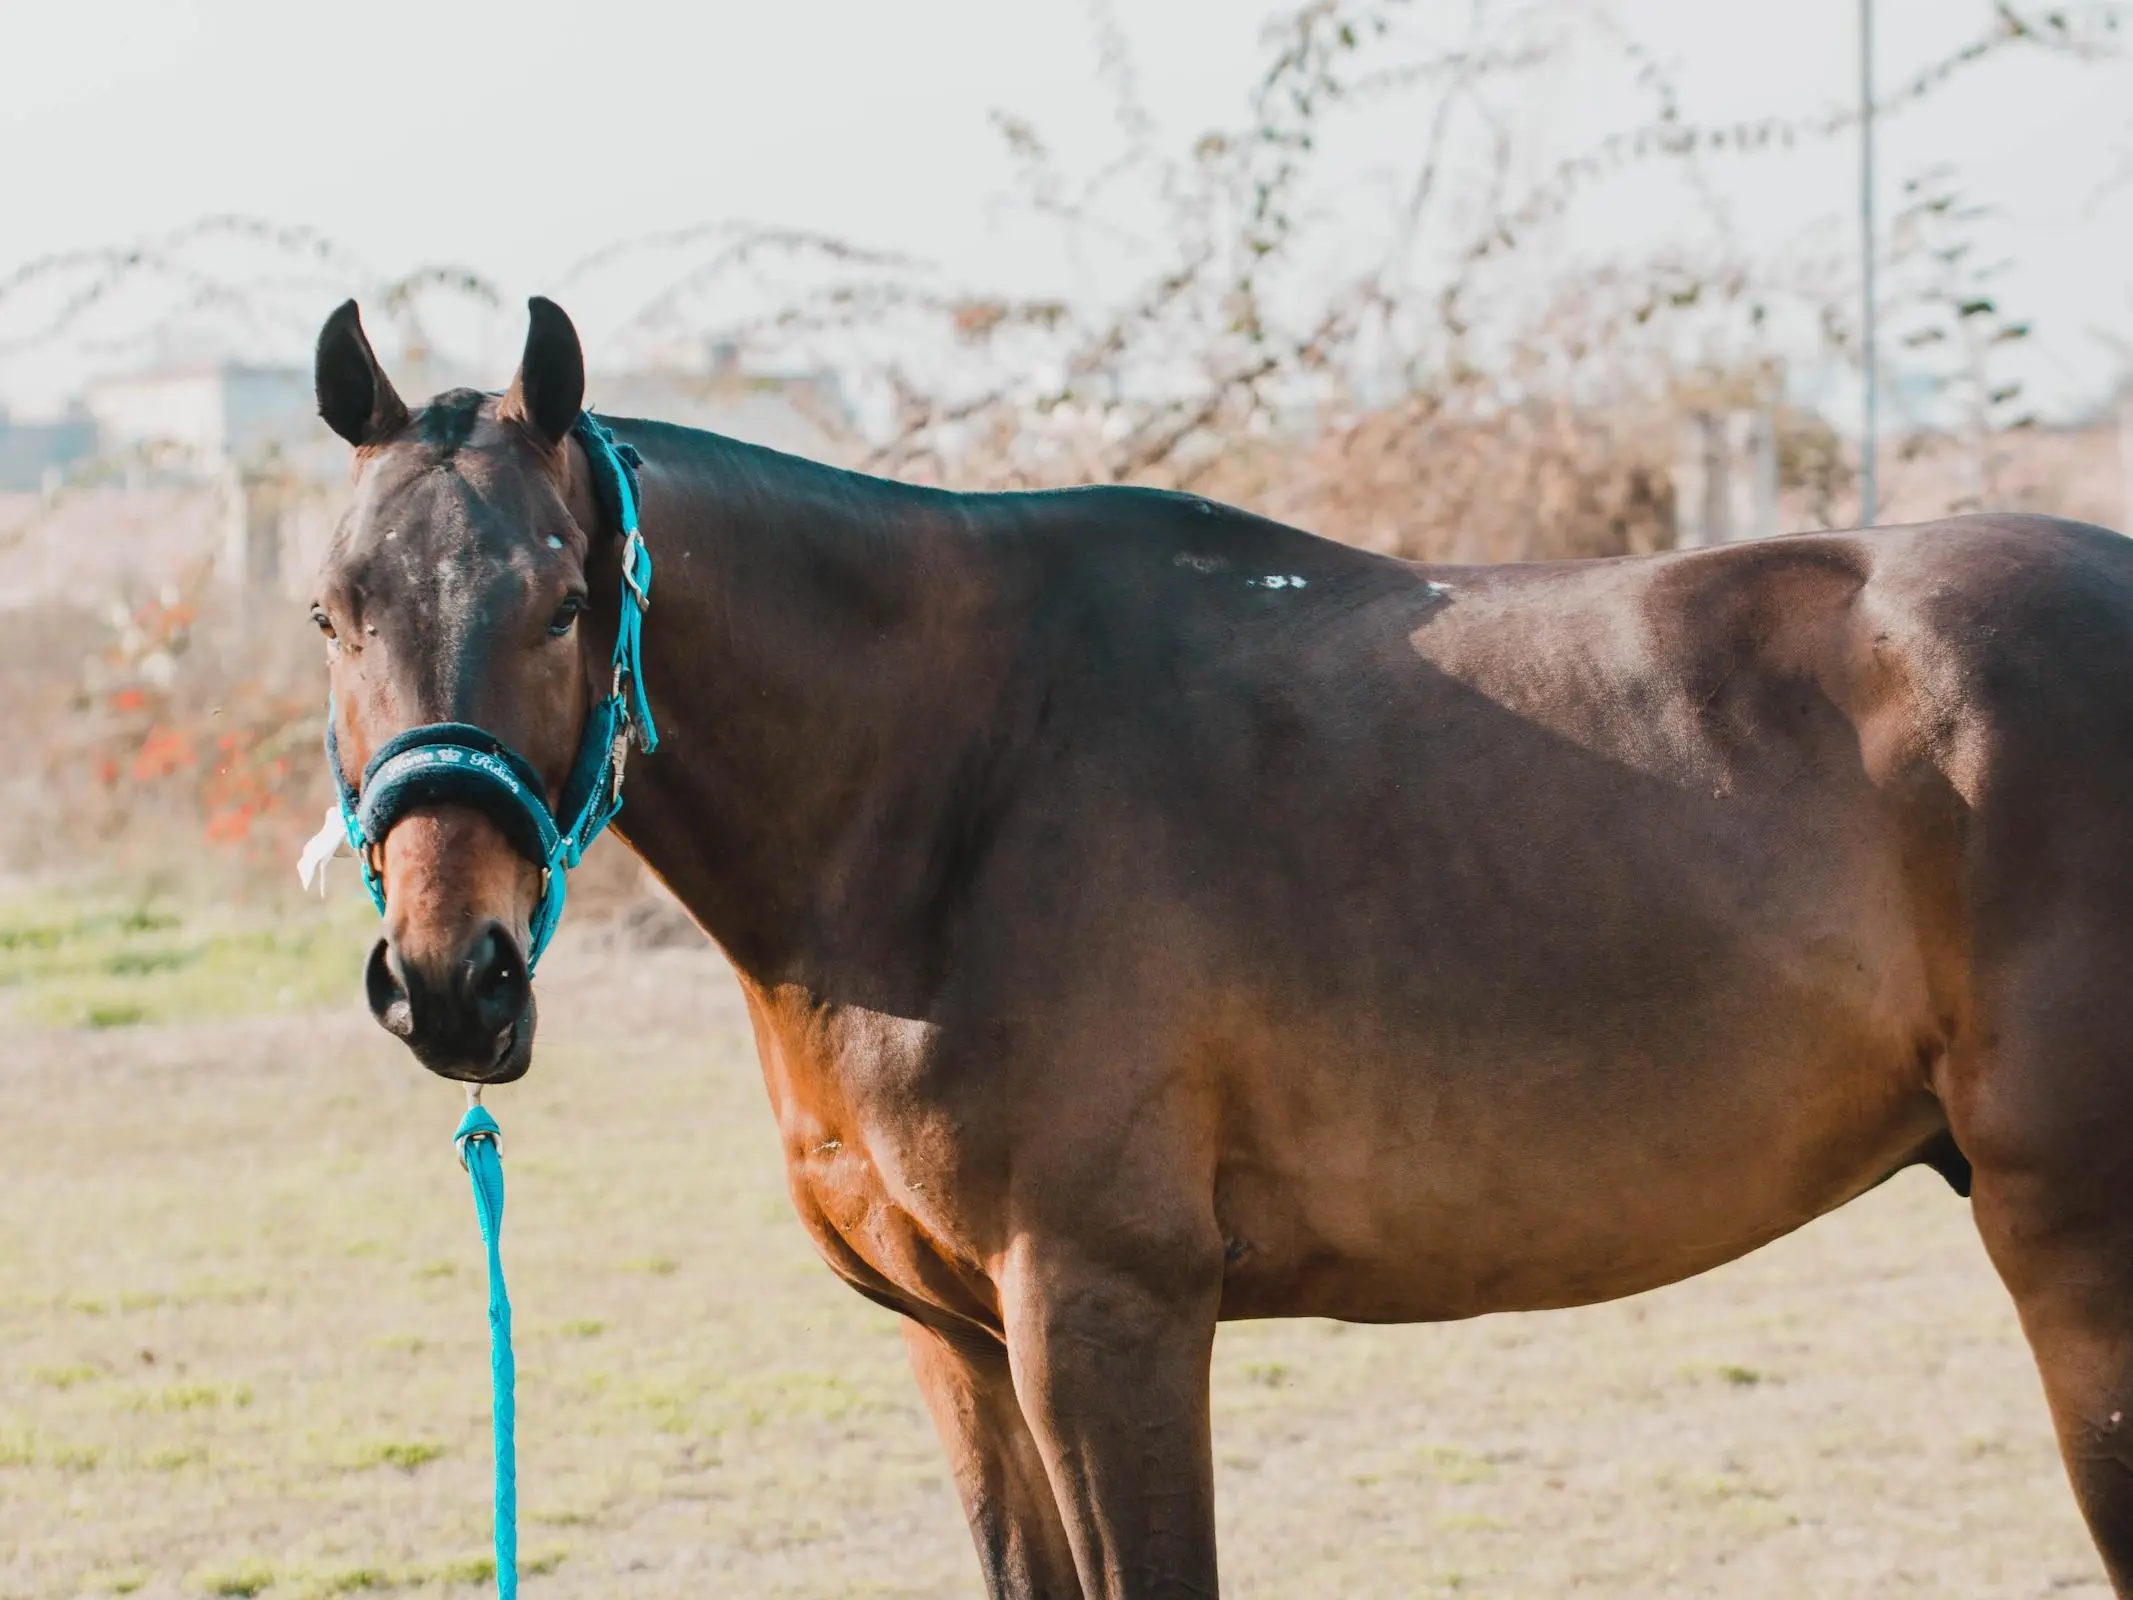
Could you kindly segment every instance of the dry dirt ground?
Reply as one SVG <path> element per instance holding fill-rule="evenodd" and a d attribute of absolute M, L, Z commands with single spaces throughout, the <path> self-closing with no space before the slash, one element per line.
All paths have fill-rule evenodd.
<path fill-rule="evenodd" d="M 447 1141 L 463 1102 L 379 1035 L 350 1003 L 324 1015 L 70 1030 L 0 1020 L 0 1597 L 480 1593 L 489 1498 L 483 1291 L 472 1203 Z M 1913 1172 L 1795 1237 L 1704 1279 L 1614 1306 L 1438 1327 L 1362 1328 L 1310 1322 L 1226 1327 L 1216 1352 L 1216 1427 L 1226 1593 L 1255 1597 L 2103 1595 L 2100 1573 L 2070 1504 L 2019 1331 L 1958 1201 L 1934 1177 Z M 814 1259 L 785 1202 L 770 1118 L 733 987 L 712 955 L 691 949 L 628 955 L 565 943 L 543 976 L 544 1048 L 529 1081 L 492 1097 L 508 1138 L 507 1256 L 519 1326 L 521 1486 L 529 1597 L 973 1596 L 980 1591 L 963 1527 L 889 1315 L 842 1289 Z"/>

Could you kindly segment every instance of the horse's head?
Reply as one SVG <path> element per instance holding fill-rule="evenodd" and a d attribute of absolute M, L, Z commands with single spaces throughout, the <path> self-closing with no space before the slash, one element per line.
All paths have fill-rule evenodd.
<path fill-rule="evenodd" d="M 311 614 L 326 641 L 338 757 L 347 783 L 356 784 L 378 748 L 409 730 L 434 724 L 470 724 L 522 756 L 556 807 L 596 699 L 590 653 L 580 650 L 578 620 L 587 605 L 586 563 L 599 520 L 568 441 L 584 388 L 582 353 L 570 320 L 551 302 L 535 299 L 521 369 L 502 397 L 450 390 L 411 413 L 385 377 L 350 301 L 325 322 L 316 353 L 317 402 L 324 420 L 355 448 L 354 502 L 335 533 L 318 578 Z M 491 1084 L 521 1077 L 530 1062 L 535 1020 L 529 961 L 530 924 L 543 890 L 543 870 L 490 807 L 449 799 L 406 809 L 372 845 L 371 863 L 384 889 L 384 933 L 367 962 L 366 987 L 371 1012 L 435 1073 Z"/>

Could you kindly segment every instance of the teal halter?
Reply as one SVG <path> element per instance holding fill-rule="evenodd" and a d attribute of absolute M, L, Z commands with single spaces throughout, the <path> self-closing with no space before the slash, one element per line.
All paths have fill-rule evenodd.
<path fill-rule="evenodd" d="M 648 754 L 657 747 L 657 733 L 643 683 L 641 659 L 643 617 L 648 608 L 653 564 L 640 532 L 635 468 L 640 458 L 588 412 L 581 412 L 571 428 L 594 468 L 595 495 L 622 535 L 621 589 L 611 691 L 589 711 L 578 754 L 561 796 L 561 821 L 545 802 L 545 786 L 532 766 L 501 739 L 469 723 L 435 723 L 412 728 L 381 745 L 352 786 L 340 761 L 330 702 L 325 740 L 326 760 L 338 790 L 342 823 L 375 906 L 382 916 L 386 903 L 374 856 L 391 828 L 415 806 L 444 803 L 470 804 L 490 815 L 518 851 L 542 869 L 540 897 L 530 922 L 529 976 L 563 918 L 567 875 L 621 808 L 624 759 L 631 742 Z"/>

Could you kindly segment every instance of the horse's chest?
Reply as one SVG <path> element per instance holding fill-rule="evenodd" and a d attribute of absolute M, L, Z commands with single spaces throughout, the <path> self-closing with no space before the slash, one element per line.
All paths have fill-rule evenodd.
<path fill-rule="evenodd" d="M 824 1029 L 815 1015 L 798 1021 L 765 1004 L 756 1016 L 759 1050 L 784 1149 L 789 1193 L 801 1222 L 828 1265 L 855 1288 L 906 1311 L 934 1310 L 996 1325 L 998 1304 L 966 1214 L 955 1144 L 923 1105 L 865 1087 L 899 1081 L 924 1041 L 878 1027 Z"/>
<path fill-rule="evenodd" d="M 865 1143 L 830 1137 L 801 1152 L 788 1152 L 788 1185 L 797 1214 L 826 1263 L 851 1286 L 907 1312 L 922 1314 L 929 1310 L 997 1327 L 999 1307 L 988 1276 L 952 1222 L 950 1196 L 933 1197 L 928 1179 L 883 1169 Z"/>

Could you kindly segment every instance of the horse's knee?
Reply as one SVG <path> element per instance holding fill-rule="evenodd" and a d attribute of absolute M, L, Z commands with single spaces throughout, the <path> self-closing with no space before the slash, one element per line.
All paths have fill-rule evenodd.
<path fill-rule="evenodd" d="M 1038 1408 L 1050 1410 L 1062 1404 L 1076 1410 L 1113 1402 L 1113 1379 L 1129 1367 L 1142 1368 L 1152 1383 L 1205 1387 L 1207 1361 L 1220 1302 L 1223 1263 L 1217 1238 L 1181 1237 L 1166 1248 L 1138 1247 L 1123 1257 L 1091 1257 L 1065 1243 L 1017 1251 L 1002 1279 L 1002 1302 L 1017 1387 L 1035 1422 Z"/>

